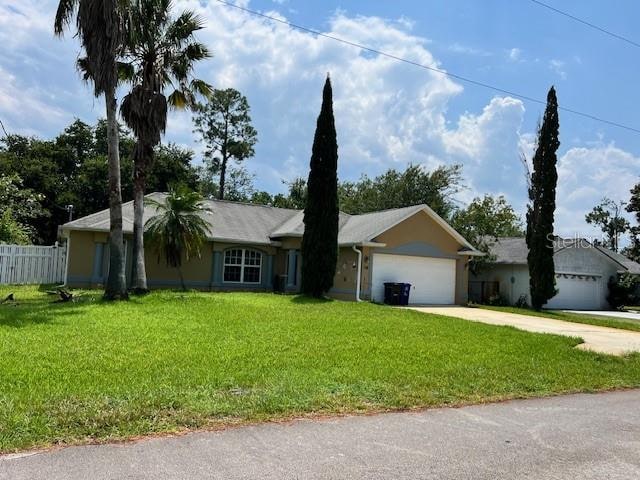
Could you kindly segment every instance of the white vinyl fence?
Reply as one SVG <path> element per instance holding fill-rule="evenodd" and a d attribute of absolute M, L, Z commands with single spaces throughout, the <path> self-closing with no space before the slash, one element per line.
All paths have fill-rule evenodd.
<path fill-rule="evenodd" d="M 66 263 L 66 245 L 42 246 L 0 245 L 0 284 L 45 284 L 62 283 L 65 277 Z"/>

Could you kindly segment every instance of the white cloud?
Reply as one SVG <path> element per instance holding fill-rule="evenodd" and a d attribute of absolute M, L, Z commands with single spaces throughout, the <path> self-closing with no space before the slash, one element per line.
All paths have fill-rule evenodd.
<path fill-rule="evenodd" d="M 0 112 L 4 124 L 9 133 L 19 132 L 30 135 L 35 135 L 39 133 L 38 129 L 33 126 L 29 119 L 38 119 L 38 122 L 56 126 L 63 122 L 66 115 L 65 111 L 49 103 L 47 97 L 47 92 L 37 88 L 25 89 L 20 83 L 20 79 L 6 71 L 0 65 Z"/>
<path fill-rule="evenodd" d="M 628 201 L 630 195 L 629 190 L 639 181 L 638 172 L 640 172 L 640 158 L 611 144 L 591 147 L 578 147 L 569 149 L 558 161 L 558 176 L 556 230 L 561 235 L 573 235 L 590 236 L 598 233 L 596 229 L 586 224 L 583 217 L 605 196 L 617 201 L 621 200 Z"/>
<path fill-rule="evenodd" d="M 557 74 L 562 80 L 566 80 L 567 76 L 567 74 L 565 70 L 566 62 L 557 59 L 553 59 L 549 61 L 549 68 Z"/>
<path fill-rule="evenodd" d="M 448 48 L 448 50 L 454 53 L 483 57 L 488 57 L 492 55 L 492 53 L 488 51 L 467 45 L 465 45 L 458 43 L 452 43 Z"/>
<path fill-rule="evenodd" d="M 515 48 L 515 47 L 508 50 L 507 55 L 508 59 L 513 62 L 517 62 L 521 60 L 522 52 L 523 51 L 519 48 Z"/>
<path fill-rule="evenodd" d="M 339 138 L 342 177 L 353 178 L 372 168 L 377 172 L 384 166 L 404 166 L 407 162 L 434 164 L 434 156 L 438 162 L 444 162 L 441 133 L 445 128 L 447 102 L 463 88 L 443 75 L 406 65 L 386 57 L 371 54 L 329 39 L 300 32 L 280 24 L 274 24 L 216 4 L 201 5 L 195 1 L 183 1 L 178 5 L 196 9 L 208 19 L 207 28 L 200 36 L 210 47 L 215 57 L 199 74 L 218 87 L 234 86 L 248 96 L 261 141 L 257 149 L 257 164 L 262 159 L 284 168 L 285 159 L 294 158 L 306 168 L 321 98 L 321 89 L 326 73 L 330 71 L 334 90 L 334 105 Z M 390 21 L 375 17 L 350 17 L 338 12 L 330 19 L 327 33 L 371 46 L 423 64 L 440 67 L 426 47 L 427 41 L 410 33 L 406 20 Z"/>

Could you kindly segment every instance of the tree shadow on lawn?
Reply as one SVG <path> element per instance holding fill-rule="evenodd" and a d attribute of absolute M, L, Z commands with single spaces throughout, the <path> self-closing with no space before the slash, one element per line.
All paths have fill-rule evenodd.
<path fill-rule="evenodd" d="M 16 328 L 23 328 L 35 324 L 53 323 L 58 317 L 66 317 L 79 315 L 85 312 L 87 306 L 102 303 L 103 301 L 87 295 L 82 295 L 69 302 L 59 302 L 55 300 L 55 296 L 45 294 L 42 298 L 32 299 L 21 301 L 18 297 L 16 302 L 12 304 L 6 304 L 0 305 L 0 326 L 6 326 Z"/>
<path fill-rule="evenodd" d="M 291 298 L 291 302 L 295 304 L 311 305 L 320 304 L 326 304 L 330 303 L 335 302 L 335 300 L 327 297 L 317 298 L 305 295 L 296 295 Z"/>

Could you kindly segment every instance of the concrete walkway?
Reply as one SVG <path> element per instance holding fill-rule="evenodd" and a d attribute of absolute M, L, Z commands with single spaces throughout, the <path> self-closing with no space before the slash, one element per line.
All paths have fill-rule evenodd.
<path fill-rule="evenodd" d="M 23 457 L 0 457 L 0 480 L 115 480 L 278 479 L 432 479 L 499 480 L 503 479 L 560 480 L 627 480 L 640 478 L 640 390 L 592 395 L 577 395 L 457 408 L 434 409 L 420 412 L 299 421 L 286 424 L 267 424 L 224 431 L 195 433 L 179 437 L 154 439 L 125 444 L 74 447 Z"/>
<path fill-rule="evenodd" d="M 527 331 L 539 333 L 545 333 L 582 338 L 584 342 L 576 347 L 601 353 L 620 355 L 631 352 L 640 352 L 640 332 L 635 332 L 598 326 L 570 322 L 541 317 L 488 310 L 479 308 L 457 307 L 408 307 L 414 310 L 453 317 L 495 325 L 510 326 Z"/>

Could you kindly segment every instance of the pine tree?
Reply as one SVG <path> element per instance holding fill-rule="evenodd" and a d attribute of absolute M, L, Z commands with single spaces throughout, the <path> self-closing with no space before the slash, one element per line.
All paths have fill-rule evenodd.
<path fill-rule="evenodd" d="M 527 225 L 526 240 L 529 251 L 528 256 L 528 265 L 530 278 L 531 305 L 538 310 L 557 293 L 555 287 L 555 272 L 553 256 L 553 229 L 557 180 L 557 172 L 556 168 L 557 158 L 556 152 L 559 147 L 559 129 L 558 108 L 555 90 L 552 86 L 548 93 L 547 102 L 543 120 L 538 132 L 538 139 L 536 151 L 533 158 L 533 171 L 531 175 L 529 191 L 530 202 L 527 213 Z"/>
<path fill-rule="evenodd" d="M 338 254 L 338 223 L 339 219 L 337 170 L 338 150 L 332 103 L 332 90 L 330 78 L 327 77 L 323 92 L 323 101 L 315 133 L 307 185 L 307 197 L 304 212 L 304 223 L 305 227 L 302 243 L 302 292 L 315 297 L 320 297 L 332 287 L 335 273 Z"/>

